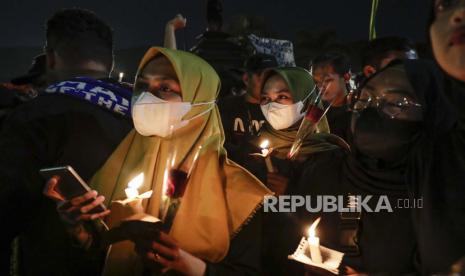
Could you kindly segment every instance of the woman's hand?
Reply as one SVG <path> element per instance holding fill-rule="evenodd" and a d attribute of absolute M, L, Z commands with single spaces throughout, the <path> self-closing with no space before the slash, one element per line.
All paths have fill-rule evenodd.
<path fill-rule="evenodd" d="M 105 200 L 104 196 L 99 196 L 95 190 L 87 192 L 81 196 L 75 197 L 70 200 L 66 200 L 55 190 L 60 180 L 56 177 L 52 177 L 48 182 L 44 190 L 44 194 L 48 197 L 54 200 L 57 204 L 57 209 L 59 213 L 62 220 L 69 224 L 74 225 L 84 221 L 88 221 L 97 219 L 106 216 L 110 213 L 110 210 L 106 210 L 102 212 L 96 213 L 91 211 Z"/>
<path fill-rule="evenodd" d="M 56 188 L 59 182 L 58 177 L 52 177 L 47 183 L 43 192 L 45 196 L 49 197 L 55 201 L 57 205 L 57 210 L 61 219 L 67 227 L 69 233 L 82 245 L 88 246 L 92 240 L 90 233 L 84 227 L 83 222 L 90 221 L 107 216 L 110 212 L 110 210 L 106 210 L 102 212 L 96 213 L 91 211 L 106 199 L 102 196 L 97 196 L 97 191 L 90 191 L 81 196 L 76 197 L 70 200 L 67 200 L 57 192 Z"/>
<path fill-rule="evenodd" d="M 277 196 L 282 195 L 284 194 L 287 189 L 288 184 L 290 180 L 286 177 L 278 173 L 268 173 L 267 176 L 267 187 L 274 192 Z"/>
<path fill-rule="evenodd" d="M 169 270 L 173 270 L 184 275 L 199 276 L 205 275 L 206 267 L 206 263 L 200 259 L 179 248 L 175 240 L 167 234 L 163 232 L 159 232 L 158 238 L 149 242 L 148 246 L 138 246 L 138 253 L 144 258 L 146 262 L 153 264 L 153 266 L 156 270 L 161 264 L 163 273 Z M 142 248 L 147 248 L 144 250 L 140 248 Z"/>

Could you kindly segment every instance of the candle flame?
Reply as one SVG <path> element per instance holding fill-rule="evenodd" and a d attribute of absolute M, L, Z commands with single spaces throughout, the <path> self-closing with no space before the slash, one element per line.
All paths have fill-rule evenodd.
<path fill-rule="evenodd" d="M 317 218 L 309 228 L 308 231 L 308 236 L 313 238 L 313 237 L 317 236 L 316 235 L 315 231 L 317 226 L 321 219 L 321 217 L 320 217 L 318 218 Z"/>
<path fill-rule="evenodd" d="M 122 72 L 119 73 L 119 78 L 123 78 L 124 77 L 124 73 Z"/>
<path fill-rule="evenodd" d="M 133 188 L 127 188 L 126 190 L 125 188 L 125 193 L 128 199 L 133 199 L 139 196 L 138 190 Z"/>
<path fill-rule="evenodd" d="M 269 146 L 269 140 L 265 140 L 260 144 L 260 148 L 265 149 L 267 149 Z"/>
<path fill-rule="evenodd" d="M 144 173 L 140 173 L 140 174 L 133 178 L 128 184 L 128 188 L 134 189 L 138 189 L 143 183 L 144 179 Z"/>

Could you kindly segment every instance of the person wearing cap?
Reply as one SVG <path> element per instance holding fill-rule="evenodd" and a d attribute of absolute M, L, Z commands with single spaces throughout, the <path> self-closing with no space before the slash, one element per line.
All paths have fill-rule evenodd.
<path fill-rule="evenodd" d="M 47 83 L 46 74 L 47 70 L 46 57 L 45 53 L 35 56 L 32 63 L 26 74 L 19 76 L 10 80 L 11 84 L 18 86 L 25 86 L 27 89 L 27 96 L 30 98 L 36 97 L 39 91 L 45 88 Z"/>
<path fill-rule="evenodd" d="M 14 78 L 7 83 L 0 83 L 0 121 L 2 121 L 10 111 L 23 102 L 31 99 L 37 96 L 39 90 L 45 87 L 46 82 L 45 78 L 46 68 L 46 58 L 44 54 L 34 57 L 32 64 L 27 73 L 21 76 Z"/>
<path fill-rule="evenodd" d="M 131 91 L 107 79 L 113 66 L 113 36 L 111 28 L 92 12 L 80 9 L 66 9 L 56 13 L 47 21 L 45 54 L 46 54 L 47 79 L 50 85 L 35 98 L 20 105 L 12 111 L 2 124 L 0 136 L 0 221 L 5 222 L 0 237 L 0 252 L 7 252 L 13 238 L 18 237 L 16 264 L 22 275 L 99 275 L 104 256 L 98 255 L 87 256 L 69 237 L 67 230 L 58 217 L 55 205 L 41 194 L 46 181 L 39 173 L 39 169 L 68 165 L 72 166 L 84 180 L 88 181 L 132 128 L 132 124 L 129 111 Z M 8 275 L 10 256 L 1 255 L 0 275 Z"/>
<path fill-rule="evenodd" d="M 243 164 L 249 157 L 243 155 L 242 147 L 247 145 L 250 140 L 258 136 L 261 128 L 265 120 L 265 118 L 260 108 L 260 95 L 261 73 L 266 69 L 278 66 L 275 56 L 264 54 L 257 54 L 248 58 L 244 65 L 245 73 L 243 73 L 242 79 L 247 91 L 244 95 L 228 97 L 220 100 L 218 104 L 225 134 L 225 147 L 228 152 L 228 157 L 239 164 Z"/>

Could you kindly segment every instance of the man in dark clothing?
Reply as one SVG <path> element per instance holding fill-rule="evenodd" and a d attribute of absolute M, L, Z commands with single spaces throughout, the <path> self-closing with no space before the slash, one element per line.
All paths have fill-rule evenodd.
<path fill-rule="evenodd" d="M 132 127 L 129 113 L 131 92 L 116 82 L 107 81 L 113 65 L 113 41 L 111 28 L 91 12 L 79 9 L 71 9 L 57 12 L 47 23 L 47 39 L 46 48 L 47 68 L 51 85 L 36 98 L 23 104 L 13 111 L 4 123 L 0 137 L 0 221 L 8 223 L 2 228 L 1 251 L 5 252 L 14 238 L 18 236 L 19 249 L 14 257 L 19 265 L 15 267 L 21 275 L 99 275 L 104 256 L 84 254 L 84 250 L 74 244 L 57 214 L 55 203 L 41 195 L 46 180 L 40 176 L 39 170 L 43 168 L 66 165 L 72 166 L 87 182 L 101 166 Z M 9 256 L 2 256 L 2 273 L 8 273 Z"/>
<path fill-rule="evenodd" d="M 334 52 L 332 53 L 326 53 L 319 56 L 312 60 L 311 67 L 312 75 L 316 85 L 320 90 L 325 89 L 322 98 L 325 105 L 331 104 L 331 107 L 326 115 L 327 117 L 331 133 L 337 135 L 347 141 L 348 139 L 351 114 L 348 108 L 347 96 L 350 92 L 349 83 L 351 77 L 350 70 L 350 61 L 347 55 Z"/>
<path fill-rule="evenodd" d="M 240 85 L 237 81 L 240 76 L 234 69 L 241 67 L 251 51 L 250 47 L 247 47 L 245 43 L 238 38 L 227 33 L 222 30 L 223 24 L 223 1 L 219 0 L 208 0 L 206 13 L 208 26 L 207 30 L 203 33 L 196 37 L 197 43 L 190 51 L 206 60 L 216 71 L 220 77 L 221 81 L 221 89 L 218 99 L 231 95 Z"/>
<path fill-rule="evenodd" d="M 258 136 L 261 127 L 265 119 L 260 107 L 260 94 L 261 74 L 264 69 L 278 66 L 275 56 L 263 54 L 257 54 L 247 59 L 244 65 L 246 73 L 243 74 L 243 81 L 246 87 L 247 93 L 241 96 L 232 96 L 220 100 L 218 104 L 225 134 L 225 147 L 228 152 L 228 157 L 239 164 L 243 164 L 243 158 L 249 158 L 243 155 L 244 150 L 240 149 L 247 145 L 250 140 Z"/>

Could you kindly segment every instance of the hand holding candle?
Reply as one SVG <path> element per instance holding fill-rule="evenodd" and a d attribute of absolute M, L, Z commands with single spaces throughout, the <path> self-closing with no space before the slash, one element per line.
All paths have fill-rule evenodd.
<path fill-rule="evenodd" d="M 265 159 L 265 163 L 267 168 L 267 171 L 271 173 L 275 172 L 274 169 L 273 165 L 271 161 L 270 153 L 272 152 L 272 147 L 270 150 L 269 147 L 269 142 L 268 140 L 264 140 L 260 145 L 262 155 Z"/>
<path fill-rule="evenodd" d="M 142 204 L 143 199 L 150 198 L 152 194 L 151 190 L 144 193 L 140 195 L 138 190 L 142 185 L 144 181 L 144 175 L 145 174 L 141 173 L 133 178 L 128 184 L 128 186 L 125 190 L 126 198 L 122 200 L 116 200 L 111 202 L 110 209 L 113 214 L 109 219 L 108 224 L 112 226 L 121 221 L 129 218 L 136 214 L 140 214 L 144 213 L 144 210 Z"/>
<path fill-rule="evenodd" d="M 320 221 L 320 216 L 319 218 L 315 220 L 313 224 L 310 227 L 308 231 L 308 239 L 307 239 L 310 251 L 310 256 L 312 261 L 318 264 L 324 263 L 323 262 L 322 255 L 321 255 L 319 239 L 320 238 L 316 237 L 315 231 L 317 226 Z"/>
<path fill-rule="evenodd" d="M 321 218 L 317 218 L 309 228 L 308 231 L 308 237 L 303 237 L 296 250 L 293 254 L 288 256 L 288 258 L 305 264 L 307 271 L 311 272 L 312 274 L 317 271 L 319 275 L 325 275 L 329 272 L 335 275 L 339 275 L 339 268 L 343 258 L 344 254 L 335 250 L 321 246 L 319 239 L 316 235 L 315 230 Z"/>

